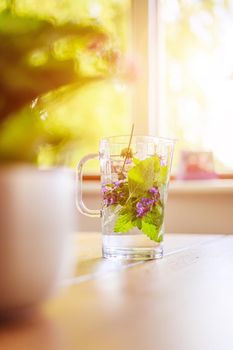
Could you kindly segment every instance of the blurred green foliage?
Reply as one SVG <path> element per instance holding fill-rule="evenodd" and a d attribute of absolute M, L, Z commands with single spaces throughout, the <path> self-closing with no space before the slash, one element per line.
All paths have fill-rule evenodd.
<path fill-rule="evenodd" d="M 101 136 L 113 133 L 122 133 L 128 125 L 129 105 L 127 94 L 124 89 L 123 58 L 127 45 L 129 1 L 100 0 L 96 1 L 82 0 L 41 1 L 33 0 L 22 0 L 8 1 L 0 0 L 0 126 L 0 162 L 32 162 L 41 165 L 74 165 L 85 152 L 96 150 L 98 140 Z"/>

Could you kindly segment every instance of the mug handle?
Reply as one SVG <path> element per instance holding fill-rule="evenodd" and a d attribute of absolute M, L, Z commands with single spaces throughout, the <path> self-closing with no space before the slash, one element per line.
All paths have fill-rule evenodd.
<path fill-rule="evenodd" d="M 76 175 L 76 205 L 78 210 L 83 214 L 90 217 L 101 217 L 101 210 L 95 210 L 87 208 L 84 203 L 82 198 L 82 194 L 83 174 L 83 169 L 86 162 L 92 159 L 94 159 L 99 158 L 99 154 L 95 153 L 96 154 L 89 154 L 81 159 L 77 166 Z"/>

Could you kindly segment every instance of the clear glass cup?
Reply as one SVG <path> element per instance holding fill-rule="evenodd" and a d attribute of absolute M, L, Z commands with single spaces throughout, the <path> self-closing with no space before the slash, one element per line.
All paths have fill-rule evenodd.
<path fill-rule="evenodd" d="M 173 153 L 175 141 L 170 139 L 160 138 L 148 136 L 133 136 L 130 141 L 130 136 L 116 136 L 107 138 L 101 139 L 99 154 L 89 154 L 80 161 L 77 168 L 77 197 L 76 201 L 79 211 L 84 214 L 91 217 L 101 217 L 102 225 L 103 243 L 102 248 L 104 258 L 115 258 L 135 260 L 141 260 L 161 258 L 163 254 L 164 218 Z M 84 164 L 89 160 L 94 158 L 99 158 L 100 162 L 102 205 L 102 210 L 92 210 L 87 208 L 83 202 L 82 197 L 82 177 Z"/>

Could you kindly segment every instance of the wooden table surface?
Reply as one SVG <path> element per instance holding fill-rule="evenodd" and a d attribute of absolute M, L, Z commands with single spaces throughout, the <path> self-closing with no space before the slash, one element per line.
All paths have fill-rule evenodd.
<path fill-rule="evenodd" d="M 101 259 L 101 234 L 89 233 L 76 235 L 75 239 L 78 255 L 75 277 L 65 281 L 66 288 L 61 291 L 58 296 L 45 303 L 33 317 L 20 322 L 0 324 L 0 350 L 126 350 L 174 350 L 233 350 L 233 235 L 166 235 L 165 244 L 165 257 L 161 260 L 129 263 Z"/>

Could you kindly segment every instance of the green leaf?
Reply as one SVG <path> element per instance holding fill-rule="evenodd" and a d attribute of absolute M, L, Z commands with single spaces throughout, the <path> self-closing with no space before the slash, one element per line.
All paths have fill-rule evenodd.
<path fill-rule="evenodd" d="M 160 160 L 158 156 L 156 155 L 155 154 L 152 158 L 154 163 L 154 168 L 155 174 L 158 173 L 159 173 L 160 169 Z"/>
<path fill-rule="evenodd" d="M 159 231 L 157 227 L 153 224 L 151 224 L 147 222 L 144 221 L 146 220 L 142 220 L 142 231 L 152 240 L 156 242 L 160 241 L 159 240 Z"/>
<path fill-rule="evenodd" d="M 152 211 L 147 214 L 144 218 L 144 221 L 155 225 L 160 227 L 162 225 L 163 221 L 163 217 L 164 215 L 163 210 L 163 206 L 160 200 L 157 205 L 154 207 Z"/>
<path fill-rule="evenodd" d="M 160 236 L 160 232 L 163 222 L 163 207 L 159 205 L 157 205 L 153 210 L 153 211 L 147 214 L 142 220 L 142 231 L 152 240 L 158 242 L 162 241 L 163 238 L 161 234 Z"/>
<path fill-rule="evenodd" d="M 153 183 L 155 179 L 156 174 L 159 170 L 160 167 L 159 162 L 159 158 L 156 156 L 148 158 L 147 158 L 141 161 L 130 170 L 129 169 L 128 176 L 128 180 L 129 190 L 130 194 L 135 196 L 140 195 L 149 190 L 153 185 Z"/>
<path fill-rule="evenodd" d="M 132 214 L 130 213 L 126 213 L 122 215 L 118 215 L 118 219 L 117 217 L 114 227 L 114 232 L 119 232 L 123 233 L 127 232 L 135 226 L 132 221 Z"/>
<path fill-rule="evenodd" d="M 160 171 L 158 179 L 158 183 L 164 185 L 166 185 L 169 179 L 168 177 L 169 173 L 169 169 L 167 165 L 166 166 L 162 166 L 160 169 Z"/>
<path fill-rule="evenodd" d="M 134 226 L 136 226 L 140 231 L 142 228 L 142 219 L 140 218 L 138 218 L 134 220 L 133 221 Z"/>
<path fill-rule="evenodd" d="M 134 158 L 132 159 L 134 164 L 137 165 L 140 163 L 140 160 L 136 158 Z"/>

